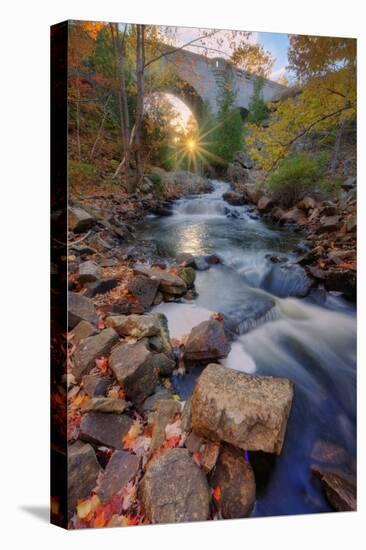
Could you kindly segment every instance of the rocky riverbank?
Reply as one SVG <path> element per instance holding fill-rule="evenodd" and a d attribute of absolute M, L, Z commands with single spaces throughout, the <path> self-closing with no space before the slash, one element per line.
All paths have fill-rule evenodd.
<path fill-rule="evenodd" d="M 213 255 L 196 257 L 183 253 L 167 264 L 160 259 L 152 244 L 134 240 L 133 222 L 158 208 L 170 208 L 165 199 L 143 198 L 140 192 L 129 202 L 113 197 L 99 196 L 71 206 L 69 214 L 69 292 L 68 307 L 69 321 L 67 383 L 68 391 L 69 491 L 69 521 L 71 527 L 94 527 L 246 517 L 252 512 L 256 498 L 256 485 L 261 485 L 273 466 L 273 457 L 281 454 L 295 389 L 290 379 L 265 376 L 254 376 L 223 367 L 219 362 L 229 355 L 232 344 L 225 327 L 223 314 L 217 313 L 192 328 L 189 334 L 179 340 L 171 338 L 166 317 L 152 310 L 159 303 L 194 299 L 196 271 L 215 268 L 221 259 Z M 327 497 L 335 509 L 355 508 L 355 489 L 352 480 L 330 467 L 343 450 L 320 440 L 312 471 L 324 486 Z M 197 380 L 191 397 L 185 401 L 174 390 L 171 377 L 199 367 L 201 373 Z M 207 192 L 210 183 L 200 179 L 200 192 Z"/>
<path fill-rule="evenodd" d="M 304 235 L 304 242 L 294 251 L 299 254 L 298 263 L 305 268 L 309 276 L 313 278 L 315 284 L 321 286 L 327 290 L 341 292 L 351 301 L 356 301 L 356 266 L 357 244 L 356 238 L 357 222 L 356 178 L 352 177 L 345 179 L 342 184 L 340 193 L 332 200 L 323 200 L 322 197 L 306 195 L 294 206 L 286 209 L 280 206 L 273 197 L 256 187 L 255 183 L 257 175 L 252 162 L 244 153 L 238 153 L 227 171 L 233 190 L 224 196 L 225 200 L 231 205 L 241 205 L 248 204 L 253 206 L 253 212 L 261 216 L 270 223 L 280 226 L 288 227 Z"/>

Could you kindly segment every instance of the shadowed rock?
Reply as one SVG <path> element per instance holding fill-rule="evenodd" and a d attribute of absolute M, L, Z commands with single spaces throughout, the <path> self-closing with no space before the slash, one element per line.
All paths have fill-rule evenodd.
<path fill-rule="evenodd" d="M 124 488 L 137 474 L 139 467 L 140 459 L 135 455 L 125 451 L 115 451 L 108 463 L 97 490 L 97 493 L 102 503 L 109 502 L 112 496 Z"/>
<path fill-rule="evenodd" d="M 80 342 L 76 349 L 74 356 L 74 367 L 73 372 L 76 378 L 78 379 L 85 373 L 95 366 L 95 360 L 104 355 L 108 355 L 112 348 L 119 340 L 118 334 L 111 328 L 107 328 L 95 336 L 91 336 Z"/>
<path fill-rule="evenodd" d="M 121 415 L 98 412 L 89 412 L 83 416 L 80 426 L 79 438 L 84 441 L 98 445 L 103 445 L 119 449 L 123 449 L 123 442 L 122 438 L 127 434 L 132 424 L 132 419 L 125 415 Z"/>
<path fill-rule="evenodd" d="M 79 294 L 72 292 L 68 292 L 68 321 L 69 329 L 73 328 L 79 323 L 84 320 L 89 322 L 95 325 L 98 319 L 96 310 L 93 302 L 89 299 Z"/>
<path fill-rule="evenodd" d="M 221 498 L 219 504 L 222 516 L 226 519 L 242 518 L 248 516 L 252 509 L 255 501 L 256 493 L 256 487 L 254 475 L 251 465 L 245 459 L 244 452 L 228 445 L 224 445 L 220 453 L 215 470 L 211 478 L 211 486 L 220 488 Z"/>

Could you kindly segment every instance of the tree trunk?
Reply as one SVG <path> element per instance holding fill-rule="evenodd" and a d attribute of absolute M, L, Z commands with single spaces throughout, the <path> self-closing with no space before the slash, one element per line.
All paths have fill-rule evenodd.
<path fill-rule="evenodd" d="M 345 119 L 342 117 L 339 123 L 339 124 L 336 135 L 336 139 L 332 155 L 331 162 L 330 171 L 332 175 L 334 175 L 336 171 L 339 152 L 340 147 L 341 143 L 342 135 L 345 123 Z"/>
<path fill-rule="evenodd" d="M 136 148 L 135 152 L 136 166 L 136 186 L 141 183 L 143 176 L 142 153 L 142 128 L 143 118 L 144 96 L 144 79 L 145 57 L 145 47 L 144 43 L 145 37 L 145 25 L 137 25 L 136 28 L 137 35 L 136 56 L 136 66 L 137 88 L 136 116 L 135 123 L 135 144 Z"/>
<path fill-rule="evenodd" d="M 90 160 L 93 157 L 96 149 L 97 144 L 103 131 L 104 125 L 108 112 L 107 108 L 110 97 L 111 96 L 108 96 L 103 109 L 103 116 L 98 130 L 97 135 L 90 153 Z"/>
<path fill-rule="evenodd" d="M 116 177 L 123 165 L 125 168 L 125 182 L 127 191 L 130 192 L 129 172 L 130 164 L 130 127 L 127 92 L 125 81 L 125 60 L 124 41 L 127 29 L 127 24 L 125 28 L 122 41 L 120 40 L 118 26 L 117 24 L 110 24 L 111 31 L 115 54 L 116 76 L 118 84 L 117 99 L 120 116 L 120 124 L 122 145 L 123 147 L 122 157 L 118 172 L 116 170 L 115 177 Z"/>

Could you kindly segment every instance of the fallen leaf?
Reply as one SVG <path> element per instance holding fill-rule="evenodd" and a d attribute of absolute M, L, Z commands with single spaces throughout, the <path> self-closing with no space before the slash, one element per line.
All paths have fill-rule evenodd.
<path fill-rule="evenodd" d="M 109 363 L 108 362 L 108 358 L 103 357 L 95 360 L 97 368 L 104 374 L 107 372 Z"/>
<path fill-rule="evenodd" d="M 220 502 L 221 500 L 222 495 L 221 494 L 221 490 L 220 486 L 216 486 L 213 490 L 213 496 L 216 502 Z"/>

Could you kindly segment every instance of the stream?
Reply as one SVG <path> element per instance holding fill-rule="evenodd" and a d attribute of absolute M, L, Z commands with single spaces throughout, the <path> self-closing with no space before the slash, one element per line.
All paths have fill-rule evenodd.
<path fill-rule="evenodd" d="M 264 516 L 332 511 L 323 494 L 319 483 L 311 478 L 311 465 L 316 462 L 311 455 L 314 444 L 320 440 L 334 443 L 346 449 L 352 463 L 356 460 L 356 308 L 337 294 L 315 289 L 309 291 L 309 282 L 303 269 L 295 263 L 296 255 L 293 251 L 304 239 L 299 233 L 268 225 L 258 218 L 250 206 L 231 206 L 222 199 L 222 195 L 230 186 L 222 181 L 213 181 L 213 193 L 183 198 L 175 202 L 170 216 L 150 216 L 138 227 L 138 238 L 155 242 L 160 256 L 167 258 L 167 263 L 179 253 L 187 252 L 196 256 L 216 254 L 223 263 L 198 272 L 195 284 L 198 295 L 195 300 L 181 304 L 163 303 L 154 309 L 167 315 L 171 337 L 180 337 L 215 312 L 224 312 L 226 326 L 233 338 L 231 353 L 221 364 L 249 373 L 287 377 L 295 383 L 295 396 L 287 428 L 285 443 L 281 456 L 274 459 L 269 479 L 258 488 L 256 504 L 251 516 Z M 174 388 L 184 399 L 188 397 L 201 370 L 197 368 L 182 376 L 173 376 Z"/>

